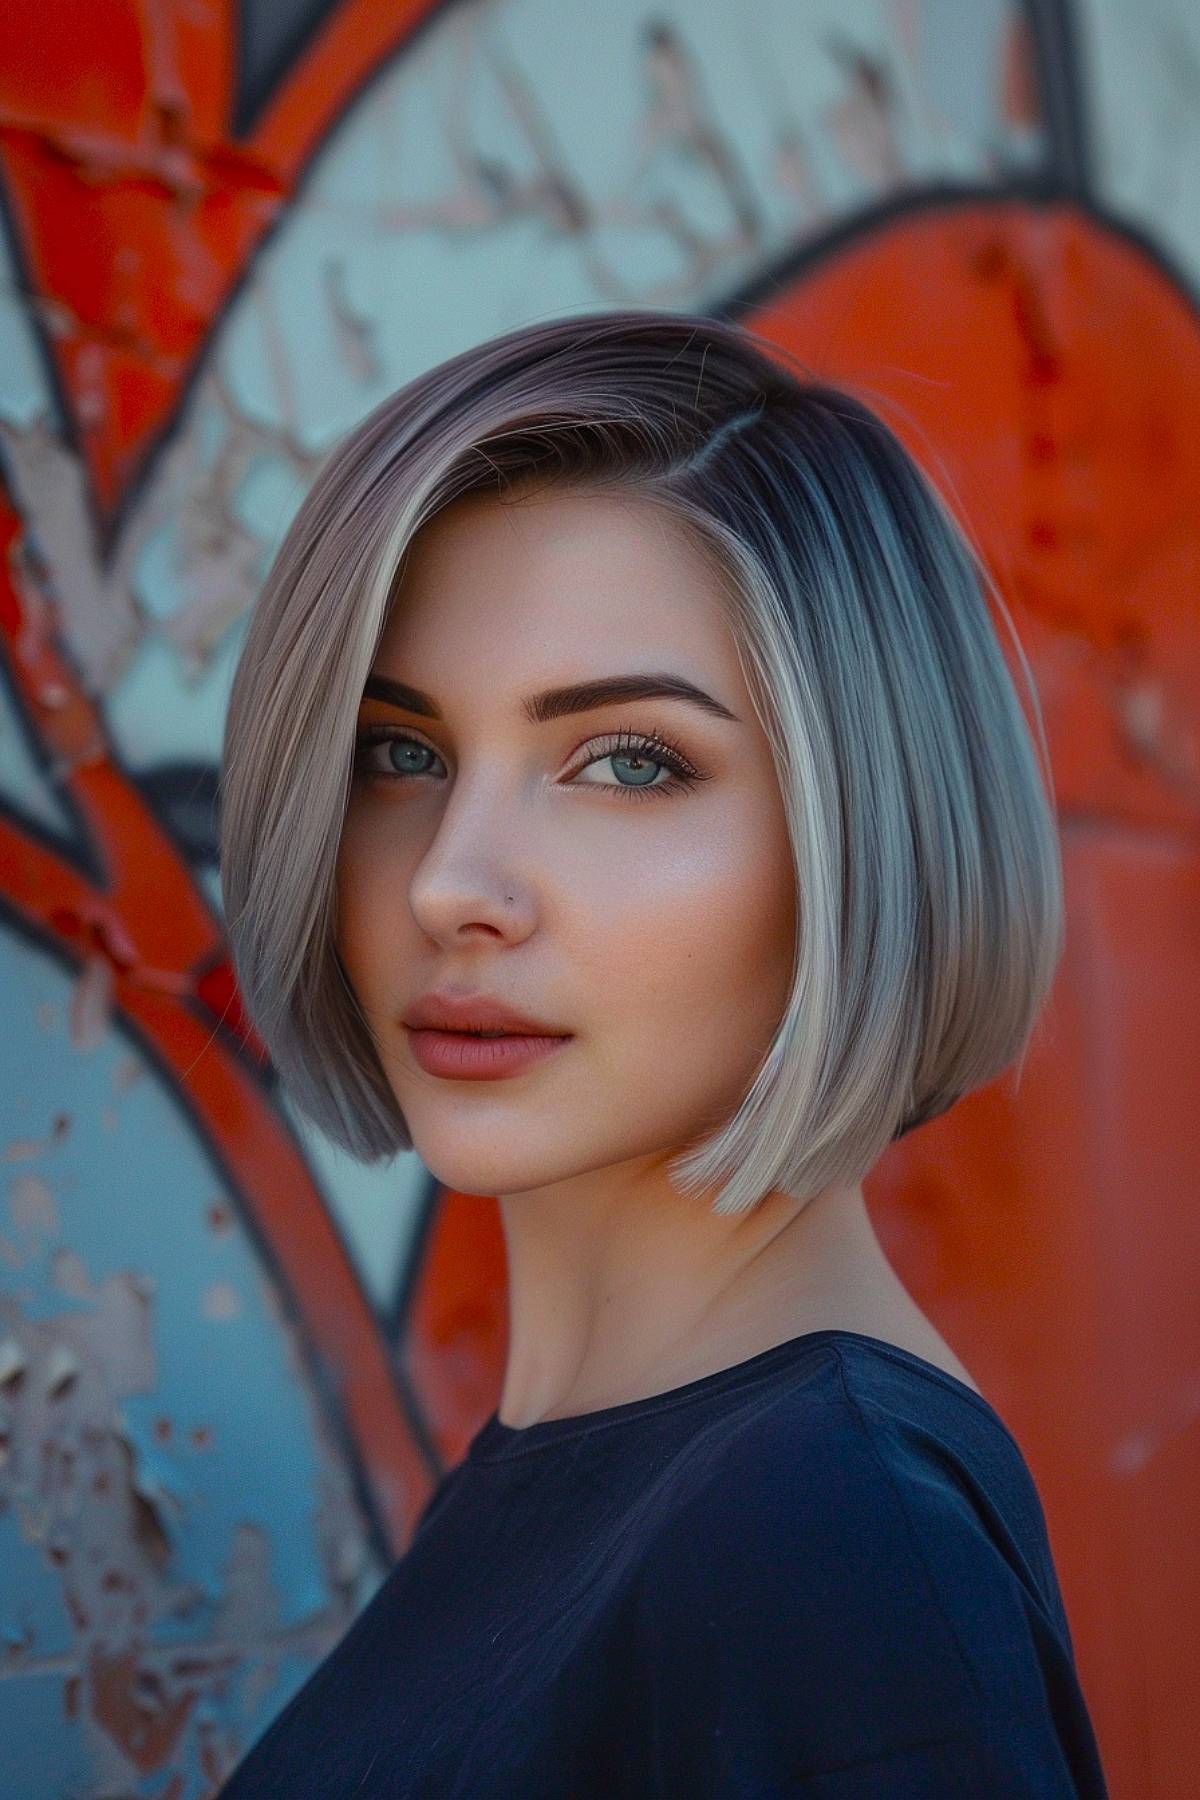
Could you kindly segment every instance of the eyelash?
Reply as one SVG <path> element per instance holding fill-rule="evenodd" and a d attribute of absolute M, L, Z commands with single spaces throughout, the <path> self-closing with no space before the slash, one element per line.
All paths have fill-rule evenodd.
<path fill-rule="evenodd" d="M 646 757 L 671 771 L 671 779 L 651 786 L 628 786 L 614 782 L 606 790 L 637 800 L 667 795 L 686 790 L 708 777 L 693 767 L 678 747 L 656 729 L 645 735 L 624 730 L 595 740 L 591 755 L 573 772 L 578 775 L 593 762 L 618 754 L 635 753 Z M 368 751 L 378 743 L 395 741 L 413 743 L 435 755 L 439 754 L 423 739 L 408 731 L 381 725 L 365 727 L 356 738 L 355 767 L 366 780 L 403 780 L 407 778 L 398 771 L 388 773 L 364 768 Z"/>

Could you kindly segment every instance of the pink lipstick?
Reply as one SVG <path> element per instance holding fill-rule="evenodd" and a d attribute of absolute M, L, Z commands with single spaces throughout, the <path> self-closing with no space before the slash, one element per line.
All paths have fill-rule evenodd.
<path fill-rule="evenodd" d="M 411 1006 L 403 1020 L 416 1059 L 427 1073 L 452 1079 L 491 1080 L 518 1074 L 570 1041 L 572 1035 L 488 996 L 442 989 L 423 996 Z"/>
<path fill-rule="evenodd" d="M 415 1059 L 428 1074 L 452 1079 L 471 1080 L 493 1080 L 505 1078 L 522 1072 L 571 1041 L 569 1036 L 508 1034 L 494 1037 L 477 1036 L 465 1032 L 407 1028 Z"/>

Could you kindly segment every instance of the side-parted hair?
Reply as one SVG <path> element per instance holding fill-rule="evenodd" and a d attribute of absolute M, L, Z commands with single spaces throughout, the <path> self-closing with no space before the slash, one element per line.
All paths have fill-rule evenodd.
<path fill-rule="evenodd" d="M 890 1143 L 1023 1057 L 1064 945 L 1062 875 L 1041 709 L 1027 663 L 997 588 L 944 501 L 888 425 L 859 397 L 787 367 L 780 349 L 735 323 L 689 314 L 627 310 L 570 315 L 502 334 L 426 371 L 380 404 L 329 453 L 286 532 L 252 612 L 228 704 L 220 788 L 221 889 L 235 969 L 247 1011 L 297 1106 L 338 1144 L 368 1162 L 413 1145 L 336 946 L 335 866 L 351 781 L 357 710 L 413 538 L 423 524 L 461 495 L 519 484 L 620 490 L 665 507 L 691 531 L 723 591 L 745 679 L 774 756 L 793 846 L 798 918 L 791 992 L 780 1025 L 734 1115 L 668 1165 L 682 1193 L 717 1192 L 713 1212 L 742 1213 L 774 1189 L 802 1198 L 865 1175 Z M 988 609 L 989 594 L 1011 630 L 1041 742 L 1044 777 Z"/>

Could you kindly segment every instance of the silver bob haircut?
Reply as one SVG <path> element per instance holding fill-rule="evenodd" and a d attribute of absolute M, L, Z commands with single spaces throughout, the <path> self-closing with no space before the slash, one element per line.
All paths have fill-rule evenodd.
<path fill-rule="evenodd" d="M 738 324 L 701 315 L 617 309 L 558 318 L 499 335 L 426 371 L 377 406 L 329 452 L 289 527 L 252 611 L 228 706 L 219 796 L 222 897 L 234 964 L 246 1009 L 296 1105 L 341 1147 L 370 1162 L 413 1145 L 336 946 L 335 866 L 350 787 L 357 710 L 414 533 L 456 497 L 513 483 L 620 489 L 667 508 L 690 529 L 728 599 L 728 618 L 757 714 L 772 747 L 793 844 L 798 925 L 787 1009 L 736 1112 L 711 1135 L 683 1148 L 668 1172 L 685 1195 L 715 1193 L 714 1213 L 746 1212 L 773 1189 L 808 1199 L 831 1184 L 861 1180 L 890 1143 L 1023 1057 L 1064 945 L 1062 874 L 1043 721 L 1029 667 L 994 583 L 943 501 L 889 426 L 860 398 L 785 366 L 781 350 Z M 989 594 L 1011 630 L 1041 741 L 1044 777 L 987 608 Z"/>

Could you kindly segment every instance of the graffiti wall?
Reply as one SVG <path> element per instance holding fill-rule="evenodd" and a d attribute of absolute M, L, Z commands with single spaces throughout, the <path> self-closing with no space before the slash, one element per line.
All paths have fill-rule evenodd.
<path fill-rule="evenodd" d="M 216 863 L 217 770 L 224 709 L 249 607 L 274 549 L 326 448 L 387 393 L 427 366 L 502 329 L 575 309 L 654 304 L 740 317 L 879 406 L 950 499 L 997 575 L 1031 664 L 1046 718 L 1067 876 L 1068 948 L 1027 1065 L 895 1146 L 866 1189 L 894 1265 L 1016 1432 L 1042 1491 L 1085 1686 L 1115 1794 L 1183 1800 L 1200 1745 L 1188 1674 L 1200 1610 L 1200 1338 L 1194 1020 L 1200 1008 L 1200 444 L 1200 15 L 1184 0 L 663 0 L 486 0 L 433 6 L 420 0 L 44 0 L 8 9 L 0 84 L 0 1800 L 201 1800 L 344 1632 L 403 1546 L 432 1487 L 497 1401 L 505 1344 L 504 1260 L 495 1203 L 442 1191 L 413 1154 L 359 1167 L 295 1113 L 242 1013 L 223 937 Z"/>

